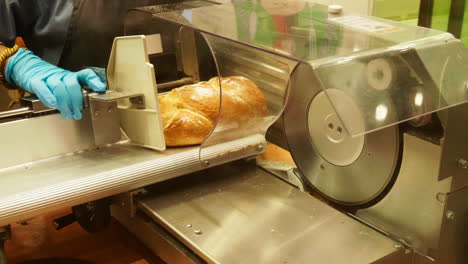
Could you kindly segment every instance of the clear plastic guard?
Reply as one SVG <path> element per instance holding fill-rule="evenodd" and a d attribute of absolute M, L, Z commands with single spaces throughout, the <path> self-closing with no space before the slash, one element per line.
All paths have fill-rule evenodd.
<path fill-rule="evenodd" d="M 231 155 L 236 152 L 243 151 L 245 155 L 252 155 L 262 151 L 265 146 L 265 135 L 268 128 L 277 120 L 284 110 L 290 76 L 294 63 L 285 59 L 260 50 L 247 48 L 241 44 L 207 34 L 203 35 L 209 44 L 217 66 L 219 77 L 210 79 L 211 83 L 220 87 L 220 106 L 216 125 L 209 136 L 205 139 L 200 148 L 200 160 L 206 161 L 222 159 L 223 154 L 213 158 L 211 154 L 212 146 L 226 146 L 226 154 Z"/>
<path fill-rule="evenodd" d="M 329 16 L 326 6 L 302 1 L 285 2 L 280 7 L 273 1 L 244 1 L 163 13 L 155 13 L 153 16 L 166 21 L 188 27 L 205 34 L 207 39 L 214 43 L 229 42 L 234 46 L 252 48 L 251 52 L 262 53 L 291 62 L 310 64 L 321 86 L 328 96 L 347 132 L 354 137 L 466 102 L 468 98 L 465 84 L 468 73 L 465 65 L 467 54 L 461 43 L 449 34 L 433 30 L 370 17 L 352 16 Z M 336 96 L 333 91 L 339 89 L 349 96 L 346 100 Z M 224 77 L 231 74 L 220 69 L 220 75 Z M 350 107 L 354 109 L 356 105 L 359 111 L 349 111 Z M 219 61 L 218 66 L 226 62 Z"/>
<path fill-rule="evenodd" d="M 202 32 L 184 24 L 161 19 L 157 16 L 167 9 L 177 9 L 169 13 L 187 23 L 192 20 L 204 20 L 203 14 L 194 12 L 202 7 L 190 9 L 182 9 L 180 5 L 163 5 L 156 8 L 148 7 L 131 10 L 126 17 L 125 33 L 132 35 L 144 33 L 148 38 L 153 35 L 162 48 L 149 55 L 150 62 L 153 63 L 158 80 L 157 88 L 160 96 L 171 93 L 170 99 L 163 101 L 166 109 L 178 109 L 161 113 L 163 120 L 174 120 L 172 114 L 176 111 L 179 123 L 169 123 L 175 127 L 186 127 L 176 133 L 183 136 L 187 145 L 198 144 L 200 137 L 204 138 L 199 147 L 199 159 L 203 165 L 214 165 L 227 161 L 255 155 L 261 152 L 266 145 L 265 135 L 267 130 L 281 115 L 285 106 L 291 73 L 297 62 L 261 49 L 253 49 L 241 43 Z M 235 33 L 236 29 L 228 26 L 233 25 L 232 21 L 219 28 Z M 236 21 L 235 16 L 221 18 Z M 170 141 L 167 146 L 181 146 Z M 151 51 L 152 45 L 149 41 L 148 47 Z M 180 80 L 190 80 L 181 84 Z M 187 127 L 195 127 L 195 129 L 184 129 Z M 170 135 L 165 138 L 170 140 Z"/>
<path fill-rule="evenodd" d="M 338 61 L 316 67 L 315 71 L 330 100 L 348 133 L 357 136 L 406 121 L 421 118 L 426 115 L 466 102 L 468 98 L 467 82 L 468 78 L 467 53 L 460 41 L 454 40 L 444 41 L 432 40 L 425 43 L 420 43 L 416 48 L 406 48 L 384 51 L 374 54 L 365 55 L 355 59 Z M 333 89 L 341 90 L 348 96 L 346 100 L 332 93 Z M 351 111 L 355 106 L 357 106 L 358 111 Z"/>

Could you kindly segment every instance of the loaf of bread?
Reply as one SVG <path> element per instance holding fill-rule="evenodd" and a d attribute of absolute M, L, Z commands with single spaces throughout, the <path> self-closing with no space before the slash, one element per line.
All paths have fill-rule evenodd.
<path fill-rule="evenodd" d="M 183 146 L 201 144 L 204 139 L 213 129 L 216 124 L 219 112 L 220 98 L 222 98 L 222 107 L 219 121 L 225 124 L 235 124 L 238 128 L 266 115 L 267 109 L 264 97 L 260 90 L 253 82 L 246 78 L 237 76 L 222 78 L 215 77 L 206 82 L 201 82 L 196 84 L 183 86 L 172 90 L 166 94 L 158 95 L 166 144 L 168 146 Z M 219 86 L 221 82 L 222 92 L 221 94 Z"/>

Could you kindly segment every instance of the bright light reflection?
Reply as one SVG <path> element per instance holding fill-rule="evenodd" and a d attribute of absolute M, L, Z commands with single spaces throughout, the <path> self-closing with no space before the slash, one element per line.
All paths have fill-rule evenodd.
<path fill-rule="evenodd" d="M 414 104 L 417 106 L 422 106 L 423 102 L 423 94 L 421 92 L 417 92 L 419 93 L 416 93 L 414 100 Z"/>
<path fill-rule="evenodd" d="M 384 105 L 379 105 L 376 107 L 375 116 L 376 120 L 381 121 L 385 120 L 388 113 L 388 108 Z"/>

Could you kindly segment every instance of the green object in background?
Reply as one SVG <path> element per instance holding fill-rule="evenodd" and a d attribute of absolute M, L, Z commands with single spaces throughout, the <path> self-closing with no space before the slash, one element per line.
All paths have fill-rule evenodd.
<path fill-rule="evenodd" d="M 413 24 L 417 24 L 420 2 L 422 0 L 373 0 L 373 4 L 372 15 L 374 16 L 383 18 L 391 20 L 400 21 L 406 23 Z"/>
<path fill-rule="evenodd" d="M 260 4 L 249 1 L 245 1 L 234 5 L 235 10 L 236 14 L 236 19 L 238 35 L 239 40 L 249 43 L 253 40 L 259 45 L 268 46 L 272 46 L 274 42 L 280 35 L 277 31 L 272 17 L 260 6 Z M 256 28 L 253 32 L 254 36 L 252 36 L 252 28 L 256 23 Z"/>
<path fill-rule="evenodd" d="M 308 4 L 304 10 L 297 15 L 297 23 L 295 28 L 299 31 L 303 31 L 303 37 L 307 39 L 306 48 L 301 52 L 299 47 L 296 47 L 296 56 L 302 59 L 315 58 L 324 56 L 328 56 L 331 54 L 336 53 L 342 42 L 342 30 L 340 26 L 331 24 L 327 22 L 328 14 L 328 9 L 321 5 Z M 304 52 L 306 54 L 299 54 Z M 301 33 L 297 32 L 295 33 L 299 34 Z"/>
<path fill-rule="evenodd" d="M 449 20 L 449 16 L 451 3 L 451 0 L 434 0 L 433 12 L 432 17 L 432 23 L 431 27 L 435 29 L 443 31 L 447 31 L 448 24 Z"/>
<path fill-rule="evenodd" d="M 336 53 L 342 42 L 342 30 L 340 26 L 327 23 L 328 11 L 326 6 L 307 3 L 303 9 L 298 13 L 288 16 L 275 16 L 268 13 L 260 2 L 244 1 L 246 2 L 237 2 L 234 6 L 236 18 L 238 36 L 239 40 L 249 43 L 254 43 L 261 46 L 278 48 L 290 53 L 298 58 L 306 60 L 319 57 L 328 56 L 332 53 Z M 281 29 L 287 31 L 281 32 L 278 27 L 284 27 Z M 286 47 L 279 47 L 282 45 L 286 45 Z M 288 43 L 293 46 L 287 46 Z"/>
<path fill-rule="evenodd" d="M 465 4 L 464 17 L 463 25 L 462 30 L 461 39 L 465 45 L 466 46 L 468 46 L 468 4 Z"/>
<path fill-rule="evenodd" d="M 398 21 L 409 24 L 416 25 L 418 24 L 419 8 L 420 2 L 424 0 L 373 0 L 374 7 L 372 11 L 372 15 L 378 17 Z M 447 32 L 449 23 L 452 0 L 434 0 L 433 7 L 431 28 L 438 30 Z M 462 25 L 461 40 L 468 48 L 468 4 L 465 4 L 464 17 Z"/>

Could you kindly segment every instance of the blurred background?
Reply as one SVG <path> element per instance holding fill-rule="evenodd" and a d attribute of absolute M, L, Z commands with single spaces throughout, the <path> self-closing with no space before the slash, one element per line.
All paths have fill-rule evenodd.
<path fill-rule="evenodd" d="M 338 4 L 343 6 L 343 10 L 347 13 L 356 13 L 362 15 L 366 15 L 379 17 L 387 19 L 399 21 L 410 24 L 433 28 L 438 30 L 450 32 L 455 36 L 463 41 L 466 46 L 468 42 L 468 21 L 465 17 L 468 7 L 465 3 L 467 0 L 318 0 L 314 2 L 325 4 Z"/>

